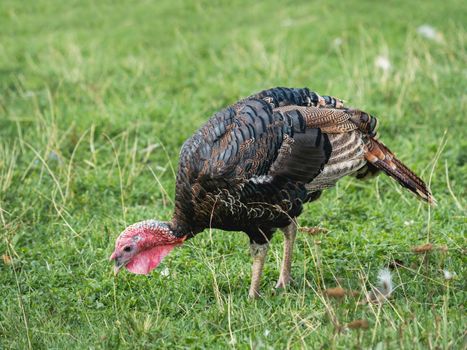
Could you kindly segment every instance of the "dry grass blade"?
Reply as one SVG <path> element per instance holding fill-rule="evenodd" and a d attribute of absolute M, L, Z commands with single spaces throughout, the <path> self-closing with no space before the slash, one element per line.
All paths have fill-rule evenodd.
<path fill-rule="evenodd" d="M 346 290 L 346 295 L 352 297 L 358 297 L 360 294 L 361 293 L 355 290 Z"/>

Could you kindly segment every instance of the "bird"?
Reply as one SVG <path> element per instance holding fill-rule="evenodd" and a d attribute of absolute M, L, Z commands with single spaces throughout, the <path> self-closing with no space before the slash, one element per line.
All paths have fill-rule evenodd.
<path fill-rule="evenodd" d="M 270 241 L 274 233 L 279 229 L 284 235 L 283 257 L 276 288 L 286 288 L 290 282 L 293 252 L 297 229 L 297 220 L 307 203 L 316 201 L 324 190 L 333 187 L 339 179 L 351 175 L 359 179 L 366 179 L 384 173 L 422 200 L 434 206 L 436 201 L 427 185 L 395 156 L 377 137 L 377 118 L 361 110 L 347 106 L 341 99 L 316 93 L 307 88 L 292 88 L 278 87 L 259 92 L 241 100 L 217 112 L 184 143 L 181 149 L 176 184 L 173 218 L 169 221 L 143 220 L 127 227 L 116 240 L 114 250 L 110 257 L 116 274 L 124 267 L 134 274 L 148 274 L 175 248 L 208 228 L 244 232 L 249 236 L 252 264 L 251 281 L 248 296 L 252 298 L 260 297 L 261 277 Z"/>

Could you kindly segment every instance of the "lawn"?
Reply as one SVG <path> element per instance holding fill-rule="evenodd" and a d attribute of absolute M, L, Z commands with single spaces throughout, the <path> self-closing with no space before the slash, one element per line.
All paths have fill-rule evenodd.
<path fill-rule="evenodd" d="M 153 1 L 25 1 L 3 0 L 0 4 L 0 308 L 0 349 L 232 348 L 273 349 L 293 348 L 460 349 L 466 346 L 465 290 L 467 154 L 466 93 L 466 8 L 464 1 L 321 1 Z M 332 94 L 380 118 L 379 138 L 430 184 L 439 206 L 431 209 L 384 176 L 367 182 L 345 179 L 308 207 L 298 221 L 301 227 L 322 226 L 329 231 L 318 235 L 299 234 L 293 269 L 294 283 L 285 292 L 274 291 L 282 254 L 282 234 L 274 237 L 262 281 L 263 297 L 253 302 L 247 299 L 251 265 L 246 234 L 217 231 L 204 232 L 171 253 L 149 277 L 122 273 L 115 279 L 108 259 L 116 237 L 130 223 L 149 218 L 170 219 L 173 208 L 174 180 L 179 150 L 184 140 L 217 110 L 255 92 L 275 86 L 307 87 L 322 94 Z M 378 271 L 397 258 L 401 265 L 392 270 L 395 289 L 389 300 L 381 304 L 362 304 L 366 291 L 376 284 Z M 358 292 L 340 299 L 325 296 L 325 289 L 338 286 Z M 429 242 L 433 250 L 417 255 L 412 248 Z M 368 328 L 352 329 L 348 323 L 361 319 L 368 321 Z"/>

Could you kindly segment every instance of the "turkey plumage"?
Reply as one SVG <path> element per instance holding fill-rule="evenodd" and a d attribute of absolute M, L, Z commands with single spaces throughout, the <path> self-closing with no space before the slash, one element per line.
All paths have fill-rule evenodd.
<path fill-rule="evenodd" d="M 382 171 L 422 199 L 434 205 L 434 199 L 424 182 L 398 160 L 391 151 L 376 139 L 377 118 L 359 110 L 345 107 L 342 101 L 330 96 L 321 96 L 307 89 L 275 88 L 256 94 L 218 112 L 190 138 L 184 144 L 181 151 L 176 186 L 175 209 L 172 221 L 168 223 L 146 222 L 126 229 L 117 241 L 115 250 L 112 256 L 118 269 L 129 264 L 133 266 L 143 256 L 146 262 L 152 260 L 147 250 L 152 249 L 157 264 L 151 263 L 151 268 L 142 268 L 146 273 L 153 269 L 168 252 L 170 247 L 177 245 L 207 228 L 216 228 L 231 231 L 243 231 L 249 236 L 253 258 L 253 272 L 249 295 L 254 298 L 259 295 L 260 278 L 269 242 L 274 232 L 279 228 L 285 233 L 284 259 L 277 287 L 285 287 L 290 279 L 291 260 L 296 232 L 296 218 L 301 214 L 304 204 L 318 199 L 323 189 L 334 186 L 339 179 L 347 175 L 354 175 L 358 178 L 364 178 Z M 145 245 L 143 237 L 155 238 L 168 233 L 171 239 Z M 162 226 L 164 233 L 158 232 Z M 157 227 L 151 231 L 150 226 Z"/>

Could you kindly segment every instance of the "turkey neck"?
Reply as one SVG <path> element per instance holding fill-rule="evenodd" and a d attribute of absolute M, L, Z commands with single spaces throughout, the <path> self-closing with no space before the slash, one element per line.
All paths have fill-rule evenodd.
<path fill-rule="evenodd" d="M 169 226 L 174 236 L 179 237 L 187 236 L 187 238 L 191 238 L 197 234 L 198 233 L 202 231 L 202 229 L 198 229 L 178 218 L 176 214 L 175 214 L 171 222 L 169 222 Z"/>

